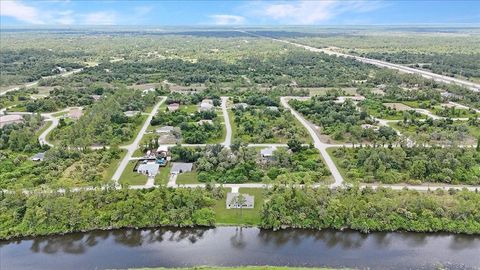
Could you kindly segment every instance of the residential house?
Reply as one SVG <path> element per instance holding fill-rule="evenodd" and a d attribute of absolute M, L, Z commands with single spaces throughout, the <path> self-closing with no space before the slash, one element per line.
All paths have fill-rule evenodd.
<path fill-rule="evenodd" d="M 168 104 L 167 107 L 168 111 L 171 112 L 177 111 L 180 107 L 180 104 L 178 103 L 170 103 L 172 104 Z"/>
<path fill-rule="evenodd" d="M 44 160 L 45 152 L 41 152 L 36 154 L 30 158 L 33 161 L 42 161 Z"/>
<path fill-rule="evenodd" d="M 214 109 L 213 100 L 209 99 L 204 99 L 201 103 L 199 109 L 199 111 L 207 111 L 212 110 Z"/>
<path fill-rule="evenodd" d="M 75 120 L 78 120 L 83 114 L 82 108 L 74 108 L 70 109 L 70 110 L 68 114 L 68 117 Z"/>
<path fill-rule="evenodd" d="M 243 198 L 243 202 L 241 204 L 239 201 L 239 197 L 240 193 L 235 193 L 229 192 L 228 194 L 227 192 L 226 204 L 226 208 L 228 209 L 235 208 L 233 209 L 244 208 L 250 209 L 254 208 L 254 196 L 247 194 L 242 194 Z"/>
<path fill-rule="evenodd" d="M 187 172 L 191 172 L 193 167 L 193 163 L 185 163 L 179 162 L 175 162 L 173 163 L 172 164 L 171 173 L 174 174 L 184 173 Z"/>

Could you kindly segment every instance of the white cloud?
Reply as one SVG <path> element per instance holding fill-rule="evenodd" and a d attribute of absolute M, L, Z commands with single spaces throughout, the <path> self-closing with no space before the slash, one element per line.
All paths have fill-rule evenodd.
<path fill-rule="evenodd" d="M 379 1 L 373 1 L 357 0 L 347 1 L 331 0 L 329 1 L 304 1 L 288 2 L 264 3 L 257 2 L 249 7 L 251 13 L 258 17 L 263 16 L 286 23 L 293 24 L 314 24 L 330 20 L 343 13 L 352 12 L 358 13 L 367 12 L 377 9 L 381 6 Z"/>
<path fill-rule="evenodd" d="M 63 11 L 57 12 L 56 16 L 54 16 L 53 21 L 58 24 L 67 25 L 71 25 L 75 23 L 74 12 L 70 10 L 66 10 L 68 11 Z"/>
<path fill-rule="evenodd" d="M 19 1 L 0 1 L 0 16 L 5 16 L 12 17 L 20 21 L 25 22 L 31 24 L 46 24 L 40 17 L 39 11 L 34 7 L 26 5 Z"/>
<path fill-rule="evenodd" d="M 89 25 L 115 25 L 117 20 L 117 15 L 115 12 L 111 11 L 97 11 L 99 12 L 94 12 L 86 14 L 84 20 L 84 24 Z"/>
<path fill-rule="evenodd" d="M 233 15 L 220 14 L 218 15 L 213 15 L 209 16 L 212 20 L 213 18 L 213 23 L 217 25 L 235 25 L 242 24 L 245 22 L 245 18 L 241 16 Z"/>
<path fill-rule="evenodd" d="M 151 6 L 138 6 L 134 8 L 134 12 L 136 16 L 143 16 L 149 13 L 153 10 L 153 7 Z"/>

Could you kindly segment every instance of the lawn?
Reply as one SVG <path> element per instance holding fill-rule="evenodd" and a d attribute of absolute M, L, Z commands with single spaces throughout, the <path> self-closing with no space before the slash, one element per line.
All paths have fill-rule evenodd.
<path fill-rule="evenodd" d="M 256 225 L 260 224 L 261 220 L 261 211 L 264 199 L 263 193 L 264 189 L 260 188 L 242 188 L 238 191 L 241 193 L 246 193 L 255 196 L 254 201 L 254 209 L 226 209 L 226 196 L 227 190 L 225 193 L 225 198 L 218 200 L 217 201 L 214 209 L 216 213 L 216 225 Z"/>
<path fill-rule="evenodd" d="M 123 160 L 123 159 L 126 154 L 126 150 L 121 150 L 122 152 L 120 155 L 120 157 L 118 159 L 112 160 L 108 167 L 103 173 L 104 180 L 107 181 L 111 180 L 121 160 Z"/>
<path fill-rule="evenodd" d="M 134 168 L 137 161 L 133 160 L 135 161 L 129 161 L 129 162 L 121 176 L 119 180 L 120 184 L 125 185 L 145 185 L 147 181 L 147 176 L 138 173 L 133 171 Z"/>
<path fill-rule="evenodd" d="M 156 176 L 155 179 L 155 184 L 158 185 L 166 185 L 168 182 L 172 165 L 170 163 L 165 167 L 160 167 L 159 172 Z"/>
<path fill-rule="evenodd" d="M 320 87 L 318 88 L 308 88 L 310 97 L 311 96 L 321 96 L 326 95 L 328 91 L 339 89 L 343 90 L 345 92 L 345 96 L 352 96 L 356 94 L 356 88 L 342 88 L 324 87 Z"/>
<path fill-rule="evenodd" d="M 177 176 L 176 183 L 179 184 L 195 184 L 200 183 L 198 180 L 198 175 L 196 171 L 191 171 L 193 172 L 189 172 L 181 173 Z"/>

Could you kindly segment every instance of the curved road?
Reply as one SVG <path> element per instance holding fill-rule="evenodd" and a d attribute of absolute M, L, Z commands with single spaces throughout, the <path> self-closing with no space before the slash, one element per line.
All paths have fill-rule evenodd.
<path fill-rule="evenodd" d="M 313 52 L 321 52 L 329 55 L 333 55 L 348 58 L 352 58 L 358 61 L 365 63 L 374 65 L 379 67 L 392 69 L 411 74 L 417 74 L 422 76 L 425 78 L 434 80 L 440 82 L 449 84 L 451 83 L 461 85 L 468 88 L 473 91 L 480 92 L 480 84 L 475 83 L 468 81 L 446 76 L 427 71 L 412 68 L 401 65 L 379 60 L 362 57 L 338 52 L 333 51 L 326 49 L 321 49 L 297 43 L 285 40 L 268 37 L 259 35 L 245 31 L 238 31 L 243 33 L 258 37 L 267 38 L 276 41 L 300 47 Z"/>
<path fill-rule="evenodd" d="M 30 88 L 35 86 L 38 85 L 39 81 L 43 79 L 47 79 L 51 78 L 62 77 L 70 76 L 71 75 L 82 71 L 84 69 L 82 68 L 78 69 L 75 69 L 68 72 L 63 73 L 55 75 L 43 77 L 39 80 L 25 84 L 21 86 L 14 87 L 0 92 L 0 96 L 4 95 L 9 92 L 20 90 L 22 88 Z"/>

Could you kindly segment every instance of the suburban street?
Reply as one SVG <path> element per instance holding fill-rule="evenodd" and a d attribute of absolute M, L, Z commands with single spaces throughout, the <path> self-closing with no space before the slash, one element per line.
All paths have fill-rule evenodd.
<path fill-rule="evenodd" d="M 221 105 L 224 121 L 226 129 L 226 135 L 224 143 L 221 144 L 225 146 L 226 147 L 230 147 L 232 139 L 232 130 L 227 109 L 228 97 L 221 97 L 222 102 Z"/>
<path fill-rule="evenodd" d="M 446 76 L 438 74 L 423 70 L 416 69 L 397 64 L 395 64 L 379 60 L 362 57 L 338 52 L 323 48 L 321 49 L 285 40 L 263 36 L 248 32 L 238 30 L 240 32 L 254 36 L 259 37 L 267 38 L 276 41 L 281 42 L 303 48 L 310 51 L 315 52 L 321 52 L 329 55 L 333 55 L 348 58 L 352 58 L 358 61 L 365 63 L 374 65 L 379 67 L 392 69 L 400 71 L 405 73 L 416 74 L 423 76 L 425 78 L 435 80 L 435 81 L 449 84 L 451 83 L 461 85 L 466 87 L 473 91 L 478 92 L 480 91 L 480 84 L 468 81 Z"/>
<path fill-rule="evenodd" d="M 38 85 L 38 84 L 41 79 L 40 80 L 39 80 L 25 84 L 21 86 L 19 86 L 4 90 L 0 92 L 0 96 L 4 95 L 9 92 L 16 91 L 22 88 L 30 88 Z M 58 77 L 66 77 L 71 75 L 82 71 L 84 69 L 82 68 L 78 69 L 76 69 L 63 73 L 51 76 L 43 77 L 42 79 L 46 79 Z"/>
<path fill-rule="evenodd" d="M 132 157 L 146 131 L 152 119 L 157 113 L 160 106 L 166 101 L 167 97 L 163 97 L 153 108 L 143 125 L 132 144 L 124 147 L 127 151 L 125 156 L 120 163 L 112 177 L 112 179 L 117 187 L 119 184 L 118 182 L 122 174 Z"/>
<path fill-rule="evenodd" d="M 331 146 L 322 142 L 309 122 L 289 105 L 288 102 L 292 97 L 281 97 L 281 103 L 285 108 L 289 109 L 292 114 L 301 122 L 308 131 L 314 142 L 314 146 L 319 150 L 327 166 L 331 172 L 333 177 L 335 181 L 330 187 L 337 187 L 342 185 L 344 181 L 343 177 L 338 170 L 330 156 L 327 152 L 326 149 Z"/>

